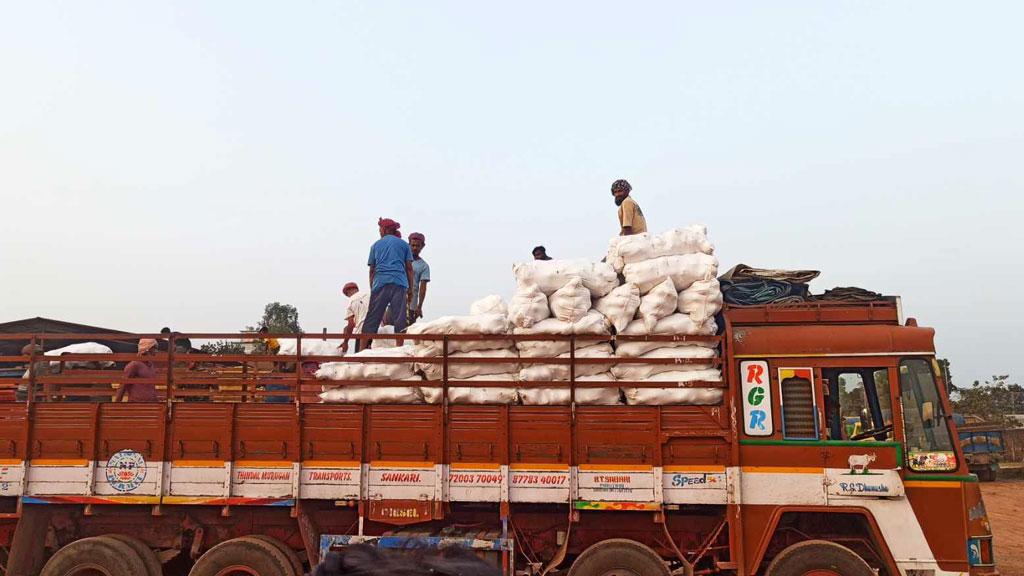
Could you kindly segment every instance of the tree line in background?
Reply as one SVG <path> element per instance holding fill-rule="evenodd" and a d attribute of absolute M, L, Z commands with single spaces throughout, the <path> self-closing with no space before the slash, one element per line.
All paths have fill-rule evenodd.
<path fill-rule="evenodd" d="M 269 334 L 277 334 L 288 333 L 295 334 L 302 333 L 297 308 L 291 305 L 273 301 L 265 306 L 262 317 L 255 326 L 246 326 L 244 331 L 255 334 L 265 329 Z M 204 353 L 215 355 L 236 354 L 245 354 L 246 350 L 241 341 L 231 340 L 219 340 L 203 344 L 199 349 Z M 256 349 L 260 354 L 266 350 Z M 262 344 L 257 343 L 257 349 Z"/>
<path fill-rule="evenodd" d="M 948 387 L 951 401 L 955 412 L 959 414 L 977 416 L 985 421 L 1000 424 L 1019 424 L 1009 416 L 1015 414 L 1024 414 L 1024 387 L 1017 383 L 1010 383 L 1010 375 L 993 375 L 983 383 L 976 380 L 969 386 L 958 386 L 953 382 L 948 359 L 940 359 L 939 364 Z"/>

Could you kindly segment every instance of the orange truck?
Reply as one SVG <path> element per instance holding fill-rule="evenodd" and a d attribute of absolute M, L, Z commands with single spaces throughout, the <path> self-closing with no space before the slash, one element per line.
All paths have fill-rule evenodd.
<path fill-rule="evenodd" d="M 571 365 L 569 382 L 536 384 L 570 388 L 570 401 L 562 405 L 460 404 L 448 400 L 447 366 L 458 360 L 442 355 L 441 401 L 433 404 L 336 404 L 319 402 L 320 383 L 305 368 L 311 363 L 338 359 L 302 355 L 302 343 L 322 336 L 301 336 L 293 357 L 176 355 L 173 344 L 160 358 L 157 402 L 113 403 L 111 389 L 122 381 L 119 370 L 71 369 L 2 380 L 8 391 L 28 379 L 28 400 L 0 402 L 0 555 L 7 576 L 158 576 L 298 576 L 334 549 L 364 542 L 387 548 L 464 545 L 508 574 L 584 576 L 698 574 L 794 576 L 997 575 L 989 524 L 976 477 L 967 468 L 935 356 L 932 330 L 902 319 L 897 298 L 865 303 L 814 303 L 724 308 L 719 336 L 702 337 L 718 348 L 722 381 L 679 384 L 721 390 L 716 402 L 697 405 L 597 406 L 574 402 L 578 388 L 600 385 L 575 379 L 575 366 L 604 359 L 548 359 Z M 19 334 L 2 336 L 24 342 L 102 338 L 96 335 Z M 36 356 L 7 356 L 0 361 L 35 366 Z M 695 337 L 645 336 L 632 339 L 676 341 Z M 123 364 L 134 356 L 112 353 L 103 359 Z M 97 360 L 94 355 L 71 355 L 60 361 Z M 402 382 L 354 382 L 358 385 L 409 385 Z M 193 340 L 227 335 L 188 334 Z"/>

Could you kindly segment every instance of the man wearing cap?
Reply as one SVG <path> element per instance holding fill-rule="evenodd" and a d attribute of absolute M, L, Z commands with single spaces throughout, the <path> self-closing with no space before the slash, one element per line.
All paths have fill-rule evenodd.
<path fill-rule="evenodd" d="M 371 289 L 369 305 L 363 328 L 364 334 L 376 334 L 386 311 L 390 311 L 390 316 L 396 333 L 404 332 L 407 325 L 407 310 L 413 300 L 413 255 L 408 243 L 402 240 L 399 230 L 400 224 L 388 218 L 381 218 L 378 222 L 380 237 L 371 248 L 368 261 Z M 372 341 L 367 341 L 367 348 L 372 347 Z"/>
<path fill-rule="evenodd" d="M 126 394 L 129 402 L 157 402 L 156 386 L 154 382 L 138 382 L 139 378 L 150 380 L 157 378 L 156 370 L 151 358 L 157 354 L 157 341 L 153 339 L 140 339 L 138 345 L 138 353 L 140 359 L 129 362 L 124 369 L 124 379 L 115 397 L 115 402 L 121 402 Z"/>
<path fill-rule="evenodd" d="M 349 338 L 352 333 L 358 334 L 362 332 L 369 305 L 369 294 L 360 292 L 358 286 L 355 282 L 349 282 L 344 285 L 342 292 L 349 300 L 345 315 L 346 323 L 344 329 L 345 339 L 339 347 L 343 353 L 347 354 L 349 347 Z M 361 340 L 355 339 L 355 352 L 358 353 L 363 348 Z"/>
<path fill-rule="evenodd" d="M 412 267 L 413 271 L 413 298 L 410 307 L 411 314 L 407 323 L 411 324 L 423 316 L 423 305 L 427 290 L 427 285 L 430 281 L 430 265 L 419 255 L 425 246 L 425 236 L 421 233 L 415 232 L 409 235 L 409 242 L 413 257 Z"/>
<path fill-rule="evenodd" d="M 618 207 L 618 216 L 620 224 L 620 235 L 623 236 L 643 233 L 647 232 L 647 224 L 643 213 L 636 201 L 630 197 L 631 185 L 625 179 L 619 179 L 612 184 L 611 189 L 615 202 Z"/>
<path fill-rule="evenodd" d="M 552 258 L 546 254 L 546 249 L 542 244 L 533 248 L 532 253 L 534 260 L 545 261 L 551 260 Z"/>

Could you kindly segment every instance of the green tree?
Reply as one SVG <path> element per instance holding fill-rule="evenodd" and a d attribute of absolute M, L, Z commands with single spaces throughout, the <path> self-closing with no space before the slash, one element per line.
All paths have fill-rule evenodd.
<path fill-rule="evenodd" d="M 937 359 L 941 375 L 946 385 L 949 395 L 951 396 L 959 390 L 953 382 L 952 375 L 950 368 L 950 361 L 944 357 Z"/>
<path fill-rule="evenodd" d="M 245 354 L 244 349 L 241 343 L 236 341 L 220 340 L 203 344 L 200 348 L 202 353 L 214 355 L 224 355 Z"/>
<path fill-rule="evenodd" d="M 269 333 L 301 333 L 302 331 L 299 321 L 299 316 L 297 308 L 291 305 L 278 302 L 272 302 L 265 305 L 263 316 L 256 327 L 250 327 L 249 330 L 256 331 L 266 327 Z"/>
<path fill-rule="evenodd" d="M 990 379 L 983 383 L 975 381 L 970 388 L 961 387 L 957 389 L 958 397 L 953 403 L 955 411 L 965 415 L 972 415 L 977 416 L 988 422 L 1003 424 L 1010 424 L 1014 420 L 1008 415 L 1022 413 L 1024 408 L 1024 389 L 1018 384 L 1009 384 L 1009 375 L 993 375 Z"/>
<path fill-rule="evenodd" d="M 245 332 L 256 332 L 265 327 L 269 333 L 275 334 L 286 333 L 302 333 L 298 320 L 298 312 L 296 307 L 278 302 L 272 302 L 265 306 L 263 315 L 255 327 L 250 325 L 245 328 Z M 214 355 L 237 354 L 245 354 L 245 349 L 242 343 L 237 341 L 220 340 L 204 344 L 200 348 L 202 352 Z M 256 353 L 267 353 L 265 342 L 257 342 Z"/>

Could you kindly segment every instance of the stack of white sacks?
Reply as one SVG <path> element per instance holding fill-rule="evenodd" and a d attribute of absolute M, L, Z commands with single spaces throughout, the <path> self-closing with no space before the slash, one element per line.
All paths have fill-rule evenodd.
<path fill-rule="evenodd" d="M 507 304 L 498 296 L 489 296 L 473 304 L 469 316 L 451 316 L 412 325 L 407 332 L 413 335 L 485 334 L 496 338 L 485 341 L 449 341 L 449 359 L 502 359 L 478 363 L 449 362 L 449 401 L 455 403 L 520 403 L 533 405 L 566 404 L 571 400 L 569 387 L 488 387 L 485 382 L 567 382 L 570 378 L 570 365 L 530 362 L 536 358 L 570 358 L 570 341 L 510 341 L 500 335 L 577 336 L 575 359 L 658 358 L 709 360 L 705 363 L 659 364 L 615 363 L 576 363 L 576 382 L 609 382 L 607 387 L 577 387 L 574 400 L 581 404 L 716 404 L 722 399 L 720 388 L 680 388 L 679 383 L 721 381 L 721 373 L 714 361 L 717 349 L 701 342 L 613 342 L 612 335 L 713 335 L 718 331 L 714 318 L 722 306 L 722 297 L 716 277 L 718 264 L 704 226 L 696 225 L 657 235 L 648 233 L 612 239 L 605 263 L 571 260 L 533 261 L 513 266 L 518 291 Z M 409 357 L 409 363 L 330 363 L 322 366 L 316 377 L 329 380 L 426 380 L 439 384 L 442 377 L 441 341 L 406 342 L 405 346 L 361 351 L 356 357 Z M 439 402 L 442 388 L 411 385 L 407 388 L 338 388 L 321 394 L 326 402 Z M 616 383 L 665 381 L 665 388 L 618 387 Z"/>

